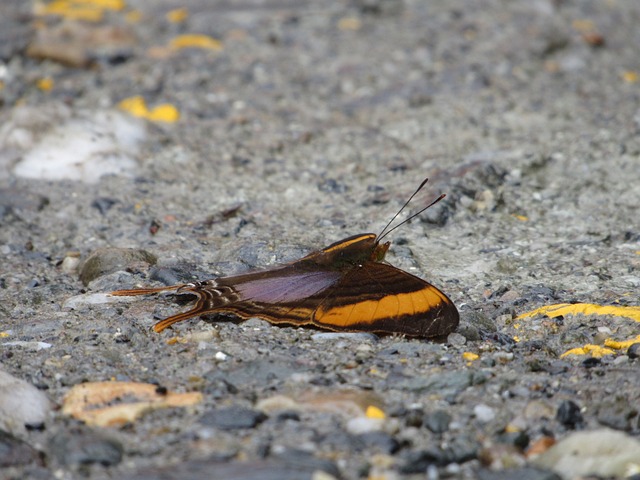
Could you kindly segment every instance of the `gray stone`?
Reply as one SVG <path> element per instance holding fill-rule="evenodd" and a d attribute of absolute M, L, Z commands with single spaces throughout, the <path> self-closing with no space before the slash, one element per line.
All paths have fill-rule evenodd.
<path fill-rule="evenodd" d="M 268 459 L 243 462 L 222 462 L 214 458 L 210 460 L 195 460 L 182 462 L 177 465 L 142 469 L 135 473 L 122 476 L 122 480 L 182 480 L 186 479 L 193 480 L 311 480 L 316 478 L 317 469 L 312 466 L 303 466 L 292 465 L 284 461 Z"/>
<path fill-rule="evenodd" d="M 478 480 L 512 480 L 516 479 L 521 480 L 562 480 L 562 477 L 555 473 L 547 470 L 529 467 L 525 467 L 521 468 L 508 468 L 503 470 L 495 471 L 482 469 L 478 473 Z"/>
<path fill-rule="evenodd" d="M 264 421 L 267 417 L 263 412 L 243 407 L 234 406 L 230 407 L 217 409 L 207 412 L 200 418 L 199 422 L 203 425 L 217 428 L 223 430 L 250 429 L 255 427 Z"/>
<path fill-rule="evenodd" d="M 95 279 L 103 275 L 139 265 L 154 265 L 157 261 L 156 256 L 142 249 L 124 248 L 101 248 L 92 252 L 89 256 L 82 264 L 80 268 L 80 279 L 85 286 Z"/>
<path fill-rule="evenodd" d="M 112 466 L 120 463 L 123 453 L 123 447 L 119 442 L 101 433 L 93 431 L 83 427 L 79 427 L 57 433 L 49 441 L 49 450 L 52 456 L 62 465 L 72 467 L 76 467 L 81 465 L 98 464 L 105 466 Z"/>
<path fill-rule="evenodd" d="M 0 430 L 0 468 L 5 468 L 13 466 L 35 464 L 42 464 L 43 456 L 41 453 L 25 442 L 4 431 Z"/>
<path fill-rule="evenodd" d="M 390 387 L 394 388 L 423 393 L 436 392 L 441 395 L 453 394 L 458 393 L 473 385 L 486 382 L 486 375 L 478 371 L 452 371 L 421 377 L 409 377 L 401 375 L 390 377 L 388 380 Z"/>
<path fill-rule="evenodd" d="M 449 429 L 449 425 L 452 419 L 451 415 L 447 412 L 443 410 L 436 410 L 425 415 L 423 421 L 425 427 L 434 433 L 440 434 L 445 432 Z"/>

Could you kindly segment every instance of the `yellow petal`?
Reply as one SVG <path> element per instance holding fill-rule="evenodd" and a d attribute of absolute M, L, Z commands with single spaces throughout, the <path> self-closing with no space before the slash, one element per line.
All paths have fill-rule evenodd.
<path fill-rule="evenodd" d="M 545 306 L 539 308 L 519 315 L 517 319 L 529 318 L 538 315 L 545 315 L 551 318 L 575 314 L 592 315 L 610 315 L 619 316 L 632 319 L 640 323 L 640 307 L 636 306 L 605 306 L 594 304 L 578 303 L 576 304 L 557 304 Z"/>
<path fill-rule="evenodd" d="M 367 418 L 383 419 L 387 417 L 386 416 L 383 410 L 373 405 L 369 405 L 366 410 L 365 414 Z"/>
<path fill-rule="evenodd" d="M 207 35 L 193 34 L 186 34 L 175 37 L 170 43 L 170 47 L 175 50 L 186 48 L 201 48 L 216 51 L 222 50 L 223 46 L 222 42 Z"/>
<path fill-rule="evenodd" d="M 189 16 L 187 8 L 180 8 L 169 11 L 166 15 L 167 20 L 172 23 L 181 23 L 185 21 Z"/>

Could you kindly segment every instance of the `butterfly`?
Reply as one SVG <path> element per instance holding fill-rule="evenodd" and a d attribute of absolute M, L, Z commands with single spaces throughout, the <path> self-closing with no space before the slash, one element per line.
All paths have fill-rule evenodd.
<path fill-rule="evenodd" d="M 189 310 L 169 317 L 156 323 L 153 328 L 158 333 L 178 322 L 197 316 L 216 314 L 232 314 L 243 320 L 256 317 L 281 326 L 307 326 L 330 331 L 361 331 L 382 334 L 401 334 L 412 337 L 432 338 L 445 336 L 455 330 L 459 323 L 459 313 L 452 301 L 439 289 L 414 275 L 383 262 L 385 256 L 390 246 L 390 242 L 381 242 L 384 237 L 444 198 L 443 194 L 426 207 L 389 230 L 390 225 L 429 180 L 425 179 L 404 205 L 379 234 L 368 233 L 351 236 L 293 262 L 264 270 L 173 286 L 114 291 L 110 295 L 121 296 L 144 295 L 173 290 L 178 294 L 188 294 L 197 296 L 195 305 Z"/>

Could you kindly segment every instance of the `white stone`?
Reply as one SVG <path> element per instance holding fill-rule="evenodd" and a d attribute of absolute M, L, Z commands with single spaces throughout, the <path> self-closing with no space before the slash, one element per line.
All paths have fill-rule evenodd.
<path fill-rule="evenodd" d="M 74 309 L 91 305 L 98 305 L 112 303 L 131 302 L 135 301 L 135 297 L 113 296 L 108 293 L 94 293 L 92 294 L 83 294 L 70 297 L 65 300 L 62 304 L 63 308 Z"/>
<path fill-rule="evenodd" d="M 609 478 L 622 478 L 640 473 L 640 441 L 622 432 L 609 429 L 597 429 L 599 430 L 575 432 L 561 440 L 532 461 L 535 465 L 550 469 L 566 478 L 574 478 L 595 476 Z"/>
<path fill-rule="evenodd" d="M 487 405 L 483 404 L 479 404 L 474 407 L 473 411 L 476 418 L 479 422 L 483 423 L 487 423 L 491 421 L 495 418 L 495 410 Z"/>
<path fill-rule="evenodd" d="M 350 433 L 354 435 L 364 434 L 369 432 L 381 430 L 385 419 L 362 417 L 357 417 L 349 420 L 346 425 L 346 430 Z"/>
<path fill-rule="evenodd" d="M 59 124 L 52 119 L 53 126 L 37 140 L 20 142 L 21 147 L 26 142 L 29 146 L 22 152 L 21 159 L 12 170 L 16 176 L 25 178 L 51 180 L 75 180 L 90 183 L 96 183 L 102 175 L 119 174 L 131 175 L 137 167 L 135 156 L 138 152 L 139 146 L 146 136 L 144 125 L 141 121 L 121 112 L 113 110 L 104 110 L 91 113 L 77 114 Z"/>
<path fill-rule="evenodd" d="M 39 425 L 45 422 L 49 415 L 52 409 L 52 405 L 47 395 L 29 383 L 25 381 L 15 377 L 0 369 L 0 429 L 16 434 L 22 433 L 25 429 L 25 425 Z"/>

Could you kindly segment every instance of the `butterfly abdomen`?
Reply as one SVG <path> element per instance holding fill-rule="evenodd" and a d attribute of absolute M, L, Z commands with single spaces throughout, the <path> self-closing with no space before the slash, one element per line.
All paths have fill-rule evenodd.
<path fill-rule="evenodd" d="M 233 287 L 228 285 L 221 285 L 214 279 L 178 286 L 176 293 L 181 294 L 192 294 L 198 297 L 196 302 L 192 309 L 176 315 L 171 316 L 155 324 L 153 328 L 155 332 L 160 332 L 172 325 L 178 322 L 207 313 L 212 313 L 219 309 L 222 311 L 226 310 L 225 306 L 232 304 L 241 300 L 241 297 Z M 170 289 L 173 287 L 168 287 L 165 289 Z"/>
<path fill-rule="evenodd" d="M 192 293 L 199 296 L 206 304 L 207 308 L 211 309 L 241 300 L 241 298 L 239 294 L 232 286 L 219 284 L 216 280 L 212 279 L 197 283 L 178 293 Z"/>

